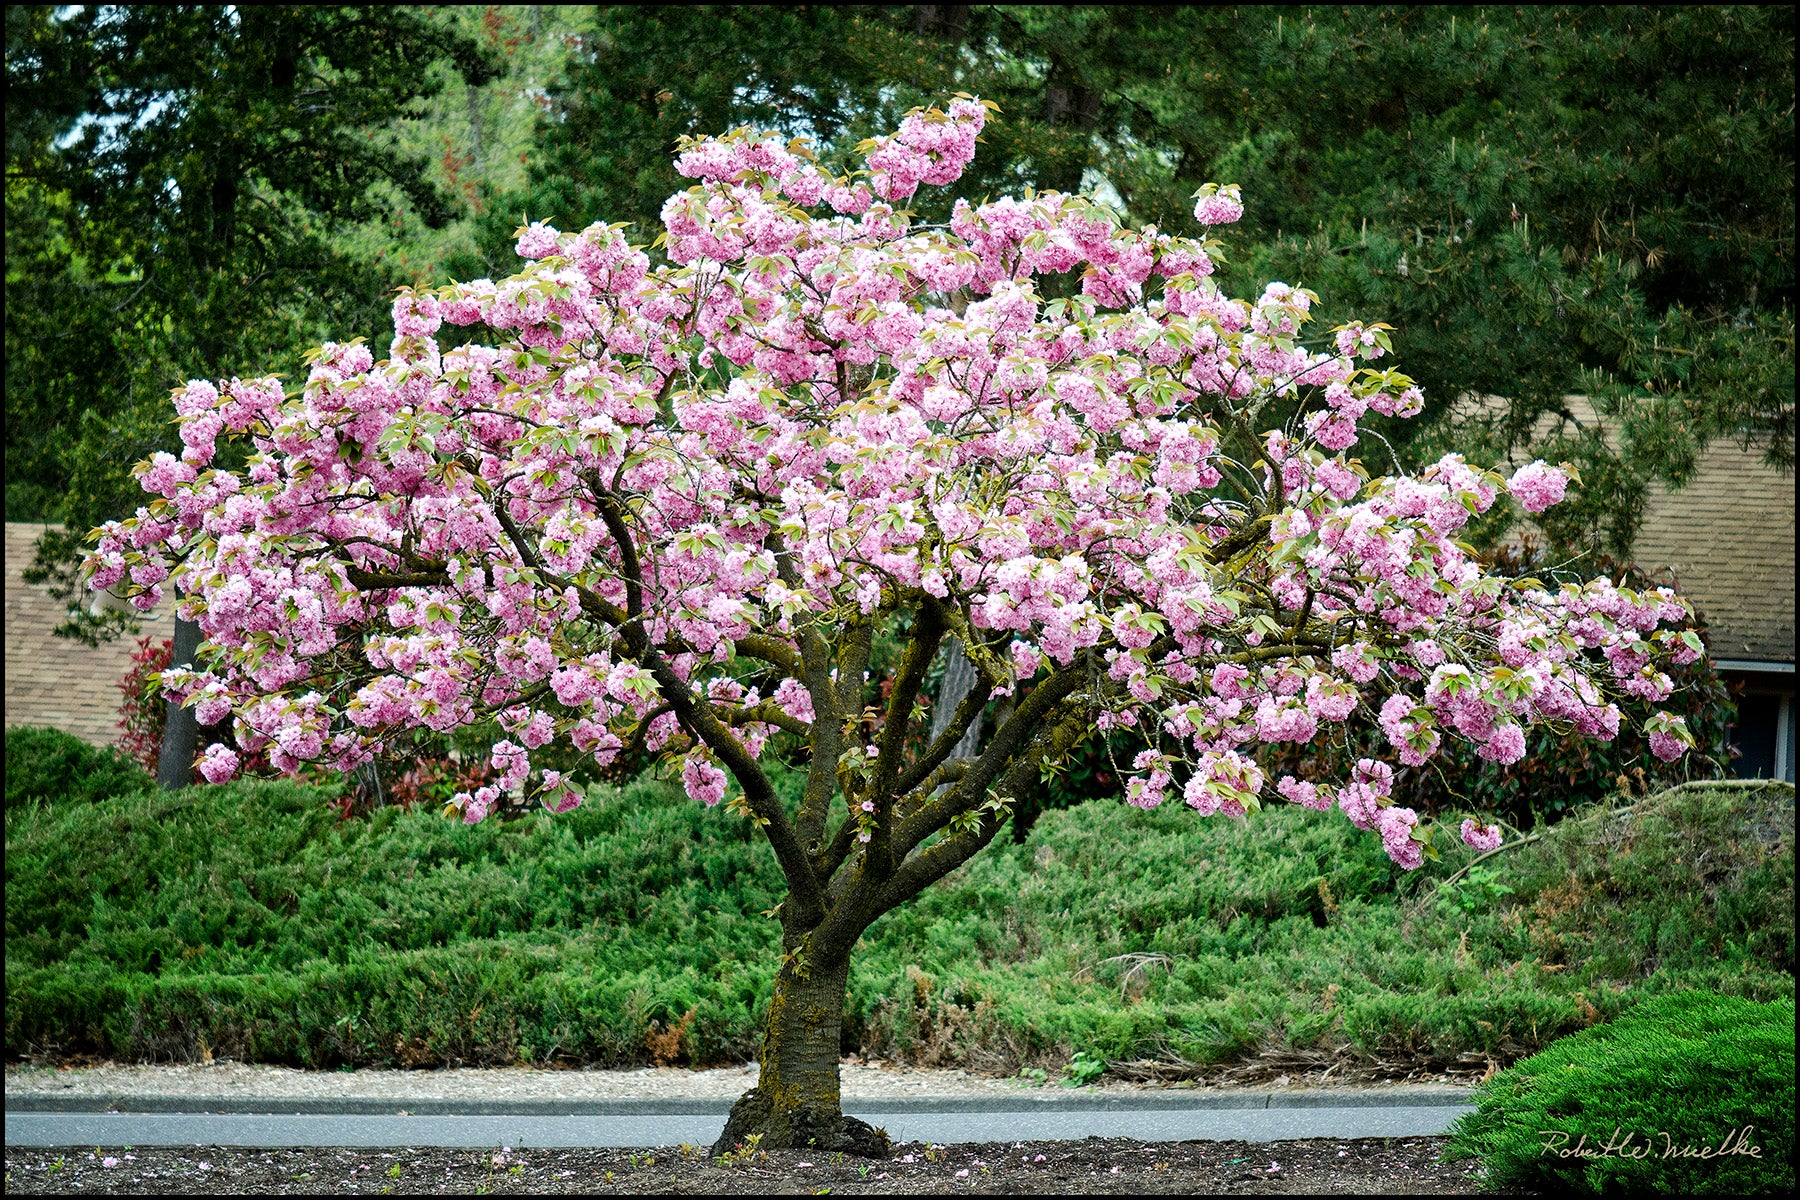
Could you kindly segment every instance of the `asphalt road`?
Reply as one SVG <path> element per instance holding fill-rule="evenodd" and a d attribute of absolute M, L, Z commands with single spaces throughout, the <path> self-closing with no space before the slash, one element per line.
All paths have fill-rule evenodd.
<path fill-rule="evenodd" d="M 216 1146 L 293 1147 L 309 1146 L 570 1147 L 641 1147 L 712 1143 L 724 1126 L 723 1113 L 545 1115 L 186 1112 L 18 1112 L 10 1106 L 5 1118 L 5 1141 L 8 1146 Z M 885 1128 L 896 1141 L 950 1143 L 1122 1137 L 1159 1141 L 1217 1139 L 1268 1141 L 1303 1138 L 1413 1137 L 1443 1133 L 1469 1106 L 1446 1104 L 1392 1106 L 1235 1108 L 1039 1107 L 1038 1111 L 959 1111 L 951 1101 L 940 1111 L 876 1111 L 876 1106 L 850 1106 L 853 1112 Z"/>

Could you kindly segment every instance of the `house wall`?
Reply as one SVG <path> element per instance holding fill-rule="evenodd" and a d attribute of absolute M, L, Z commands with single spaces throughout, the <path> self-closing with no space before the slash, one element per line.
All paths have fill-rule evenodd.
<path fill-rule="evenodd" d="M 1643 525 L 1631 549 L 1636 562 L 1660 582 L 1671 582 L 1696 605 L 1709 625 L 1709 649 L 1715 660 L 1785 664 L 1787 689 L 1792 692 L 1795 651 L 1795 480 L 1765 465 L 1760 450 L 1717 441 L 1703 452 L 1693 478 L 1682 489 L 1655 488 L 1648 499 Z M 1767 675 L 1766 667 L 1749 674 Z"/>
<path fill-rule="evenodd" d="M 1769 467 L 1759 445 L 1745 446 L 1730 438 L 1714 441 L 1702 451 L 1692 475 L 1680 489 L 1658 484 L 1651 487 L 1630 557 L 1655 583 L 1672 585 L 1694 604 L 1707 626 L 1707 647 L 1724 680 L 1733 685 L 1741 713 L 1728 738 L 1739 754 L 1731 768 L 1739 777 L 1795 780 L 1795 653 L 1796 507 L 1793 475 Z M 1583 396 L 1566 397 L 1569 414 L 1583 426 L 1608 426 Z M 1473 411 L 1491 410 L 1500 401 L 1469 399 Z M 1540 438 L 1555 431 L 1550 421 L 1535 431 Z M 1530 529 L 1523 524 L 1508 535 L 1516 541 Z"/>

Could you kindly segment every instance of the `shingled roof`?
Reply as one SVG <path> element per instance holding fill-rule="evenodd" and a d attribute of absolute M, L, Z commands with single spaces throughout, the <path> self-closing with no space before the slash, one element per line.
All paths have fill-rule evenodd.
<path fill-rule="evenodd" d="M 1765 465 L 1762 446 L 1746 447 L 1728 438 L 1712 442 L 1701 453 L 1694 476 L 1678 490 L 1653 482 L 1630 558 L 1657 582 L 1675 587 L 1695 604 L 1709 625 L 1709 653 L 1724 662 L 1791 663 L 1795 662 L 1795 479 Z M 1608 444 L 1617 447 L 1617 429 L 1584 395 L 1565 396 L 1565 409 L 1579 425 L 1600 428 Z M 1463 411 L 1491 414 L 1505 402 L 1497 397 L 1465 397 L 1458 405 Z M 1558 421 L 1547 415 L 1535 431 L 1539 438 L 1554 433 Z M 1521 525 L 1509 536 L 1516 539 L 1529 528 Z M 1521 452 L 1511 463 L 1515 467 L 1527 460 Z"/>
<path fill-rule="evenodd" d="M 5 536 L 5 726 L 42 725 L 65 730 L 96 746 L 110 745 L 116 737 L 121 696 L 116 685 L 129 672 L 136 639 L 128 637 L 93 649 L 50 632 L 64 619 L 66 607 L 49 594 L 48 587 L 24 583 L 23 572 L 31 561 L 34 543 L 47 527 L 41 524 L 7 522 Z M 174 636 L 173 606 L 166 604 L 142 623 L 142 634 L 163 638 Z"/>
<path fill-rule="evenodd" d="M 1717 441 L 1704 450 L 1694 479 L 1677 491 L 1659 487 L 1648 500 L 1644 521 L 1632 549 L 1636 563 L 1654 576 L 1667 579 L 1695 604 L 1710 624 L 1710 653 L 1719 660 L 1795 661 L 1795 480 L 1764 465 L 1760 450 Z"/>

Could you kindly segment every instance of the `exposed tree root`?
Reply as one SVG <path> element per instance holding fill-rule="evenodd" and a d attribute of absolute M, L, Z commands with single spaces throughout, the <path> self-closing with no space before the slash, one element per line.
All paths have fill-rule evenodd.
<path fill-rule="evenodd" d="M 752 1136 L 760 1135 L 759 1149 L 801 1149 L 843 1153 L 873 1158 L 886 1158 L 891 1144 L 885 1131 L 856 1118 L 847 1116 L 836 1108 L 803 1108 L 778 1113 L 761 1090 L 752 1088 L 737 1101 L 712 1152 L 716 1156 L 733 1150 Z"/>

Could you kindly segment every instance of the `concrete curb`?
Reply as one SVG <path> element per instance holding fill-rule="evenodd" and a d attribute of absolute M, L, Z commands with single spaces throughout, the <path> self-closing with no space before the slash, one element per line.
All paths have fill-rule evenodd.
<path fill-rule="evenodd" d="M 473 1099 L 386 1097 L 296 1097 L 141 1095 L 85 1096 L 11 1092 L 5 1096 L 5 1110 L 14 1113 L 198 1113 L 312 1115 L 507 1116 L 530 1117 L 571 1116 L 676 1116 L 723 1115 L 730 1111 L 733 1099 Z M 1462 1107 L 1472 1104 L 1471 1088 L 1424 1087 L 1404 1090 L 1320 1089 L 1229 1094 L 1184 1093 L 1124 1096 L 1078 1092 L 1050 1096 L 938 1097 L 871 1099 L 845 1097 L 844 1108 L 859 1113 L 1039 1113 L 1112 1111 L 1125 1112 L 1196 1112 L 1233 1110 Z"/>

